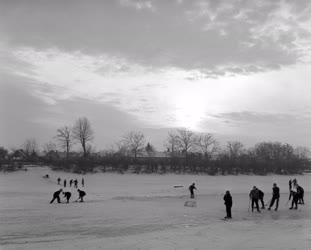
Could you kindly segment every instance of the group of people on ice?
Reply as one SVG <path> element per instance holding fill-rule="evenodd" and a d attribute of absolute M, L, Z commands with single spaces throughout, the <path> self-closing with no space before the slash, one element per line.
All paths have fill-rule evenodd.
<path fill-rule="evenodd" d="M 78 188 L 78 180 L 76 179 L 70 179 L 69 183 L 69 187 L 73 187 L 71 186 L 74 185 L 74 188 Z M 58 177 L 57 182 L 58 185 L 61 185 L 61 179 L 62 178 Z M 63 181 L 63 186 L 66 187 L 67 185 L 67 181 L 65 178 Z M 84 187 L 84 179 L 82 176 L 81 183 L 82 187 Z"/>
<path fill-rule="evenodd" d="M 64 191 L 61 187 L 59 190 L 53 193 L 53 197 L 51 201 L 50 200 L 50 204 L 54 202 L 56 199 L 57 203 L 61 203 L 61 194 L 63 194 L 63 198 L 65 198 L 67 204 L 68 202 L 69 204 L 72 193 L 69 191 Z M 69 183 L 69 187 L 73 187 L 72 186 L 77 189 L 78 195 L 78 199 L 74 201 L 76 202 L 81 201 L 79 202 L 84 202 L 84 200 L 83 199 L 86 194 L 86 192 L 78 188 L 78 180 L 76 179 L 70 179 Z M 67 185 L 67 181 L 65 178 L 63 181 L 63 186 L 65 189 Z M 62 180 L 59 176 L 57 179 L 57 184 L 60 185 Z M 81 186 L 84 187 L 85 184 L 84 179 L 82 176 L 81 182 Z M 45 174 L 44 178 L 49 178 L 49 176 Z"/>
<path fill-rule="evenodd" d="M 259 202 L 261 203 L 261 209 L 265 209 L 267 205 L 269 211 L 275 205 L 274 210 L 277 211 L 279 206 L 280 194 L 280 189 L 275 182 L 272 188 L 272 197 L 269 203 L 265 206 L 264 197 L 264 192 L 255 186 L 252 189 L 249 194 L 249 199 L 251 206 L 252 213 L 256 207 L 256 211 L 260 213 Z M 288 209 L 298 209 L 298 204 L 304 204 L 304 190 L 298 183 L 296 179 L 294 179 L 289 181 L 289 199 L 287 203 L 292 199 L 291 207 Z M 225 219 L 231 219 L 232 217 L 231 209 L 233 204 L 232 197 L 229 190 L 227 190 L 223 198 L 226 209 L 226 215 Z M 197 189 L 194 182 L 189 187 L 190 194 L 190 198 L 193 199 L 194 197 L 194 190 Z"/>
<path fill-rule="evenodd" d="M 57 203 L 61 203 L 61 194 L 63 194 L 63 197 L 66 198 L 66 201 L 68 204 L 72 195 L 71 192 L 67 191 L 64 192 L 62 188 L 55 192 L 54 192 L 52 200 L 51 199 L 50 204 L 57 200 Z M 78 194 L 78 199 L 76 201 L 84 202 L 84 200 L 83 199 L 86 194 L 86 192 L 82 190 L 78 189 L 77 188 Z"/>

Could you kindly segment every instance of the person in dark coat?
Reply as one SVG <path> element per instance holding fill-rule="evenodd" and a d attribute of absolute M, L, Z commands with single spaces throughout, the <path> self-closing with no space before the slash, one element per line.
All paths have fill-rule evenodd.
<path fill-rule="evenodd" d="M 292 189 L 292 180 L 290 178 L 289 183 L 289 193 Z"/>
<path fill-rule="evenodd" d="M 271 208 L 274 204 L 275 201 L 276 203 L 276 205 L 274 210 L 276 211 L 278 210 L 279 202 L 280 194 L 280 190 L 276 183 L 273 184 L 272 192 L 273 190 L 272 197 L 268 210 L 271 210 Z"/>
<path fill-rule="evenodd" d="M 67 201 L 68 204 L 71 196 L 71 192 L 63 192 L 63 194 Z"/>
<path fill-rule="evenodd" d="M 259 191 L 255 185 L 252 190 L 250 192 L 249 196 L 251 200 L 252 213 L 254 209 L 254 207 L 256 204 L 256 208 L 259 213 L 261 212 L 259 208 L 258 199 L 259 201 Z"/>
<path fill-rule="evenodd" d="M 298 200 L 298 204 L 304 204 L 304 189 L 300 186 L 297 184 L 297 188 Z"/>
<path fill-rule="evenodd" d="M 298 209 L 298 203 L 299 197 L 298 192 L 297 192 L 293 190 L 292 190 L 290 194 L 290 196 L 289 201 L 292 197 L 292 203 L 290 208 L 288 209 Z"/>
<path fill-rule="evenodd" d="M 58 185 L 60 185 L 61 178 L 59 176 L 57 180 Z"/>
<path fill-rule="evenodd" d="M 190 198 L 193 199 L 194 199 L 194 190 L 196 190 L 195 183 L 192 183 L 189 187 L 190 194 Z"/>
<path fill-rule="evenodd" d="M 74 181 L 74 187 L 77 188 L 78 188 L 78 180 L 76 178 Z"/>
<path fill-rule="evenodd" d="M 54 202 L 55 198 L 59 204 L 60 202 L 61 204 L 60 195 L 62 191 L 62 189 L 59 190 L 55 192 L 54 191 L 53 198 L 50 202 L 50 204 Z"/>
<path fill-rule="evenodd" d="M 224 203 L 226 207 L 226 215 L 225 219 L 231 219 L 232 217 L 231 210 L 233 202 L 232 201 L 232 197 L 229 191 L 226 191 L 226 192 L 223 198 L 224 199 Z"/>
<path fill-rule="evenodd" d="M 73 182 L 73 180 L 71 178 L 69 182 L 70 188 L 72 186 Z"/>
<path fill-rule="evenodd" d="M 80 199 L 80 202 L 84 202 L 83 197 L 87 194 L 85 192 L 79 189 L 77 190 L 79 194 L 79 197 L 77 201 Z"/>
<path fill-rule="evenodd" d="M 66 187 L 67 182 L 65 178 L 63 183 L 64 187 Z"/>
<path fill-rule="evenodd" d="M 297 184 L 297 179 L 295 179 L 297 178 L 293 179 L 292 183 L 295 188 L 296 186 L 298 183 Z"/>
<path fill-rule="evenodd" d="M 258 189 L 259 195 L 259 202 L 260 200 L 262 207 L 261 205 L 261 209 L 265 209 L 264 198 L 264 192 Z"/>
<path fill-rule="evenodd" d="M 83 176 L 81 181 L 82 187 L 84 187 L 84 180 Z"/>

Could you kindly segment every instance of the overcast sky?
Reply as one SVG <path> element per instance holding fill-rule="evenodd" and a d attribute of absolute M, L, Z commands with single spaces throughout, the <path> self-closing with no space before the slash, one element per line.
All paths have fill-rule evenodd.
<path fill-rule="evenodd" d="M 226 0 L 187 0 L 107 0 L 103 1 L 95 0 L 0 0 L 0 144 L 7 147 L 20 146 L 26 138 L 36 138 L 41 145 L 53 139 L 57 128 L 73 124 L 78 117 L 88 116 L 95 131 L 94 145 L 99 149 L 108 148 L 129 130 L 142 130 L 148 139 L 160 149 L 168 131 L 173 128 L 184 127 L 200 132 L 214 133 L 220 140 L 239 140 L 247 145 L 262 141 L 278 141 L 311 147 L 311 1 L 307 0 Z"/>

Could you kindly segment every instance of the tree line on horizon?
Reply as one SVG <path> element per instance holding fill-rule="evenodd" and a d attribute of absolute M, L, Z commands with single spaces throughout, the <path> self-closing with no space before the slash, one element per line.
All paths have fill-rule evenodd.
<path fill-rule="evenodd" d="M 36 164 L 49 165 L 54 169 L 82 173 L 98 171 L 123 173 L 128 171 L 136 173 L 187 173 L 216 175 L 237 174 L 257 174 L 264 175 L 269 173 L 286 174 L 297 174 L 310 169 L 309 149 L 305 147 L 294 147 L 290 144 L 277 142 L 261 142 L 248 149 L 240 141 L 229 141 L 223 148 L 211 133 L 196 133 L 188 129 L 177 129 L 168 133 L 164 144 L 166 148 L 165 152 L 158 152 L 152 144 L 146 141 L 144 134 L 138 131 L 131 131 L 125 134 L 111 149 L 97 152 L 91 144 L 94 138 L 94 132 L 90 122 L 85 116 L 77 119 L 73 126 L 64 126 L 58 129 L 54 138 L 57 143 L 49 142 L 44 145 L 40 155 L 38 145 L 35 139 L 27 139 L 20 148 L 10 151 L 0 146 L 0 169 L 4 171 L 13 171 L 20 168 L 26 164 Z M 73 144 L 80 144 L 81 152 L 73 151 Z"/>

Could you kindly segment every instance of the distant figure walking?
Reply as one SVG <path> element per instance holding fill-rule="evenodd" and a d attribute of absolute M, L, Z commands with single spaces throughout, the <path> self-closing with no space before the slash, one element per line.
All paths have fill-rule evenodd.
<path fill-rule="evenodd" d="M 249 196 L 251 200 L 251 203 L 252 213 L 254 209 L 254 205 L 256 205 L 256 208 L 259 213 L 261 212 L 259 208 L 258 199 L 259 201 L 259 191 L 256 187 L 255 185 L 252 190 L 250 192 Z"/>
<path fill-rule="evenodd" d="M 293 190 L 292 190 L 290 194 L 289 201 L 292 197 L 292 203 L 290 208 L 288 209 L 298 209 L 298 203 L 299 197 L 298 192 L 297 192 Z"/>
<path fill-rule="evenodd" d="M 72 186 L 73 182 L 73 180 L 71 178 L 69 183 L 70 187 Z"/>
<path fill-rule="evenodd" d="M 78 188 L 78 180 L 76 178 L 74 181 L 74 187 L 77 188 Z"/>
<path fill-rule="evenodd" d="M 63 183 L 64 187 L 66 187 L 67 182 L 65 178 Z"/>
<path fill-rule="evenodd" d="M 298 200 L 298 204 L 304 204 L 304 189 L 300 186 L 297 184 L 297 188 Z"/>
<path fill-rule="evenodd" d="M 59 186 L 61 181 L 61 180 L 60 176 L 57 180 L 58 184 Z"/>
<path fill-rule="evenodd" d="M 261 205 L 261 209 L 265 209 L 264 196 L 264 192 L 258 189 L 259 195 L 259 202 L 260 200 L 262 207 Z"/>
<path fill-rule="evenodd" d="M 197 190 L 196 186 L 195 188 L 195 183 L 192 183 L 189 187 L 190 194 L 190 198 L 193 199 L 194 199 L 194 190 Z"/>
<path fill-rule="evenodd" d="M 233 202 L 232 201 L 232 197 L 229 191 L 226 191 L 226 192 L 223 198 L 225 202 L 224 203 L 226 207 L 226 215 L 225 219 L 231 219 L 232 217 L 231 210 Z"/>
<path fill-rule="evenodd" d="M 66 200 L 68 204 L 71 196 L 71 192 L 63 192 L 63 194 L 66 199 Z"/>
<path fill-rule="evenodd" d="M 87 194 L 85 192 L 79 189 L 77 190 L 79 194 L 79 197 L 77 201 L 80 199 L 80 202 L 84 202 L 83 197 Z"/>
<path fill-rule="evenodd" d="M 279 202 L 280 194 L 280 190 L 276 183 L 273 184 L 272 192 L 273 190 L 272 197 L 268 210 L 271 210 L 271 208 L 274 204 L 275 201 L 276 203 L 276 205 L 274 210 L 276 211 L 278 210 Z"/>
<path fill-rule="evenodd" d="M 84 180 L 83 176 L 81 181 L 82 187 L 84 187 Z"/>
<path fill-rule="evenodd" d="M 54 191 L 53 198 L 50 202 L 50 204 L 54 202 L 55 198 L 59 204 L 60 203 L 61 203 L 60 199 L 60 195 L 62 191 L 62 189 L 59 190 L 55 192 Z"/>

